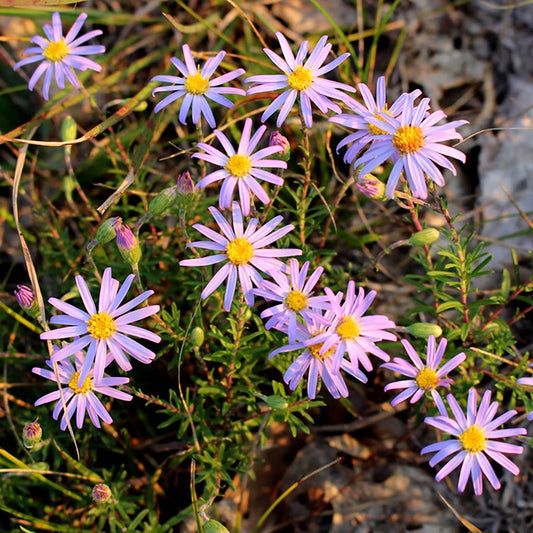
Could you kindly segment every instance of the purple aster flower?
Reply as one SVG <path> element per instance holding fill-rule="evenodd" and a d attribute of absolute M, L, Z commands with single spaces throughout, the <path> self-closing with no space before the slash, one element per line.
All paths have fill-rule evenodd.
<path fill-rule="evenodd" d="M 300 271 L 297 259 L 290 259 L 288 266 L 288 275 L 281 271 L 268 272 L 275 281 L 263 280 L 257 289 L 253 290 L 254 294 L 270 301 L 276 301 L 281 303 L 267 309 L 260 314 L 261 318 L 269 318 L 265 325 L 266 329 L 274 328 L 279 329 L 287 326 L 289 340 L 291 344 L 295 342 L 296 328 L 300 315 L 306 323 L 316 322 L 323 323 L 322 315 L 319 310 L 329 308 L 328 298 L 324 296 L 312 296 L 313 290 L 323 271 L 323 267 L 318 267 L 306 281 L 309 265 L 309 261 L 305 262 Z"/>
<path fill-rule="evenodd" d="M 358 175 L 366 175 L 390 157 L 394 163 L 387 181 L 386 194 L 391 199 L 403 171 L 414 197 L 423 199 L 427 198 L 426 176 L 442 187 L 445 181 L 441 171 L 436 165 L 443 167 L 456 174 L 456 169 L 446 157 L 452 157 L 462 162 L 465 162 L 465 155 L 457 149 L 440 143 L 453 139 L 462 140 L 462 136 L 455 130 L 468 122 L 461 120 L 438 126 L 434 124 L 447 117 L 441 110 L 428 114 L 429 99 L 425 98 L 418 105 L 414 106 L 414 96 L 411 92 L 404 100 L 401 113 L 397 118 L 382 112 L 378 118 L 369 117 L 368 122 L 381 129 L 385 134 L 374 137 L 375 141 L 363 155 L 354 161 L 354 167 L 363 166 Z"/>
<path fill-rule="evenodd" d="M 25 285 L 17 285 L 17 289 L 13 292 L 18 303 L 22 308 L 27 309 L 32 308 L 35 304 L 35 296 L 31 288 Z"/>
<path fill-rule="evenodd" d="M 257 286 L 263 281 L 259 271 L 271 274 L 272 271 L 280 271 L 283 267 L 283 263 L 276 258 L 301 255 L 302 251 L 298 249 L 278 249 L 265 247 L 284 236 L 295 227 L 290 224 L 274 231 L 283 219 L 280 215 L 275 217 L 258 229 L 259 220 L 253 217 L 244 229 L 242 212 L 238 203 L 234 202 L 232 210 L 233 228 L 216 208 L 210 206 L 209 210 L 223 234 L 216 232 L 201 224 L 192 225 L 195 229 L 210 240 L 193 242 L 187 246 L 217 251 L 215 255 L 199 258 L 182 260 L 179 264 L 183 266 L 202 266 L 220 263 L 225 263 L 216 273 L 203 290 L 201 294 L 203 300 L 227 280 L 224 302 L 225 311 L 230 311 L 238 279 L 246 302 L 250 307 L 254 302 L 254 294 L 252 288 L 252 283 Z"/>
<path fill-rule="evenodd" d="M 311 322 L 303 324 L 298 324 L 295 333 L 296 342 L 292 342 L 273 351 L 268 355 L 270 359 L 281 353 L 304 350 L 289 367 L 284 375 L 284 380 L 291 390 L 295 390 L 308 370 L 307 393 L 310 399 L 314 399 L 319 388 L 319 381 L 321 379 L 333 398 L 348 397 L 348 389 L 339 369 L 342 369 L 363 383 L 368 382 L 366 377 L 360 370 L 354 369 L 344 357 L 339 366 L 335 360 L 335 345 L 331 346 L 327 351 L 323 352 L 323 344 L 326 337 L 323 325 Z M 333 317 L 331 312 L 326 312 L 325 320 L 330 321 Z"/>
<path fill-rule="evenodd" d="M 53 417 L 56 421 L 63 410 L 60 426 L 63 431 L 67 426 L 67 416 L 69 420 L 76 412 L 76 424 L 78 428 L 82 428 L 86 411 L 93 425 L 100 428 L 100 419 L 109 425 L 113 420 L 96 394 L 99 394 L 125 401 L 131 401 L 131 395 L 116 389 L 114 387 L 128 383 L 130 379 L 122 377 L 102 377 L 96 380 L 91 369 L 80 385 L 79 380 L 84 363 L 82 352 L 75 352 L 75 365 L 68 359 L 60 361 L 57 366 L 59 381 L 63 386 L 64 405 L 59 390 L 47 394 L 36 401 L 35 406 L 55 401 L 57 402 L 53 411 Z M 32 372 L 49 380 L 57 382 L 56 374 L 53 370 L 53 364 L 50 360 L 45 362 L 50 369 L 34 367 Z M 66 413 L 63 409 L 66 405 Z"/>
<path fill-rule="evenodd" d="M 444 355 L 447 344 L 447 338 L 442 338 L 437 348 L 435 336 L 430 335 L 428 339 L 426 364 L 424 364 L 412 345 L 406 340 L 401 341 L 413 365 L 402 358 L 394 358 L 392 362 L 380 366 L 405 376 L 411 379 L 394 382 L 386 385 L 384 390 L 406 389 L 391 401 L 391 405 L 394 406 L 410 398 L 410 403 L 416 403 L 426 392 L 430 393 L 441 415 L 447 414 L 443 400 L 437 391 L 437 387 L 449 387 L 453 380 L 444 377 L 466 359 L 465 353 L 458 354 L 438 369 Z"/>
<path fill-rule="evenodd" d="M 498 490 L 501 485 L 489 461 L 490 458 L 515 475 L 519 474 L 519 468 L 503 454 L 521 454 L 524 447 L 496 441 L 497 439 L 527 434 L 526 428 L 504 429 L 496 429 L 516 415 L 516 410 L 511 410 L 494 419 L 499 405 L 497 401 L 491 402 L 491 391 L 485 391 L 478 410 L 476 390 L 472 388 L 469 392 L 466 418 L 454 395 L 450 394 L 446 397 L 454 417 L 440 416 L 425 419 L 426 423 L 446 433 L 450 434 L 453 438 L 432 444 L 422 449 L 421 454 L 437 452 L 429 462 L 430 466 L 434 466 L 452 454 L 457 454 L 437 473 L 435 480 L 440 481 L 462 464 L 458 485 L 458 491 L 463 492 L 471 476 L 475 494 L 480 495 L 483 491 L 483 474 L 488 479 L 494 489 Z"/>
<path fill-rule="evenodd" d="M 333 98 L 354 106 L 355 101 L 341 91 L 355 92 L 354 88 L 348 85 L 320 77 L 335 68 L 348 58 L 350 54 L 346 52 L 323 67 L 323 64 L 330 52 L 332 45 L 327 42 L 327 36 L 322 36 L 309 56 L 305 61 L 309 47 L 309 41 L 302 41 L 295 58 L 285 37 L 280 32 L 276 33 L 284 58 L 265 47 L 264 51 L 270 59 L 283 73 L 278 75 L 258 75 L 249 77 L 245 81 L 252 84 L 246 93 L 250 95 L 259 93 L 285 90 L 266 109 L 261 118 L 263 122 L 280 109 L 276 124 L 278 128 L 283 124 L 299 95 L 300 99 L 300 111 L 306 126 L 311 129 L 313 123 L 311 105 L 312 101 L 324 115 L 330 109 L 336 113 L 341 113 L 340 107 L 329 98 Z"/>
<path fill-rule="evenodd" d="M 228 138 L 219 130 L 213 131 L 225 150 L 226 154 L 205 143 L 198 143 L 198 147 L 207 153 L 194 153 L 193 156 L 223 168 L 210 173 L 198 182 L 197 187 L 202 188 L 217 181 L 223 180 L 219 201 L 220 209 L 230 208 L 235 188 L 238 187 L 241 208 L 244 216 L 248 216 L 250 211 L 251 194 L 267 205 L 271 200 L 257 180 L 263 180 L 276 185 L 283 185 L 283 178 L 265 170 L 262 168 L 272 168 L 287 169 L 287 162 L 276 159 L 265 159 L 273 154 L 283 152 L 283 148 L 279 145 L 267 147 L 253 153 L 265 131 L 267 126 L 262 126 L 251 136 L 252 119 L 246 119 L 237 151 L 233 147 Z"/>
<path fill-rule="evenodd" d="M 336 346 L 336 356 L 339 364 L 347 352 L 354 372 L 358 371 L 359 363 L 368 371 L 374 369 L 367 353 L 370 353 L 385 361 L 389 361 L 390 356 L 374 343 L 384 340 L 395 341 L 396 335 L 384 330 L 395 327 L 395 323 L 384 315 L 375 315 L 363 316 L 369 308 L 376 295 L 376 291 L 371 291 L 365 296 L 364 288 L 360 287 L 356 297 L 354 281 L 350 279 L 344 302 L 341 306 L 342 293 L 335 295 L 329 288 L 325 288 L 334 317 L 332 324 L 327 332 L 328 336 L 322 348 L 322 353 L 326 353 L 331 347 Z"/>
<path fill-rule="evenodd" d="M 382 135 L 387 133 L 379 127 L 370 122 L 369 118 L 381 120 L 381 112 L 396 118 L 402 112 L 403 106 L 407 93 L 402 94 L 389 108 L 386 99 L 386 93 L 385 76 L 378 77 L 376 88 L 376 97 L 375 99 L 367 85 L 359 82 L 358 87 L 364 101 L 364 105 L 354 100 L 353 104 L 349 104 L 355 112 L 355 114 L 340 114 L 330 118 L 329 121 L 337 123 L 349 128 L 357 130 L 343 139 L 337 146 L 337 152 L 343 147 L 351 143 L 353 143 L 348 149 L 345 154 L 344 159 L 345 163 L 351 163 L 362 149 L 375 139 L 377 135 Z M 420 90 L 416 90 L 411 93 L 415 99 L 422 94 Z"/>
<path fill-rule="evenodd" d="M 211 128 L 215 128 L 216 124 L 213 114 L 207 99 L 230 109 L 235 105 L 223 94 L 234 94 L 243 95 L 247 93 L 242 89 L 231 87 L 220 87 L 225 83 L 233 80 L 245 72 L 242 68 L 227 73 L 211 80 L 211 77 L 227 53 L 221 50 L 215 57 L 208 58 L 202 69 L 196 66 L 193 56 L 188 45 L 182 46 L 185 63 L 174 57 L 170 59 L 172 63 L 179 71 L 183 77 L 168 75 L 160 75 L 153 77 L 151 81 L 171 83 L 172 85 L 157 88 L 153 90 L 153 95 L 159 92 L 169 92 L 173 93 L 164 98 L 156 105 L 154 112 L 156 113 L 179 98 L 184 97 L 181 106 L 179 114 L 179 120 L 182 124 L 186 124 L 186 118 L 190 108 L 192 107 L 192 122 L 197 125 L 202 114 Z"/>
<path fill-rule="evenodd" d="M 105 52 L 105 47 L 100 45 L 81 45 L 92 38 L 102 34 L 102 30 L 93 30 L 81 36 L 77 37 L 87 17 L 85 13 L 80 14 L 64 38 L 60 13 L 56 12 L 52 16 L 52 25 L 47 24 L 42 27 L 47 38 L 40 36 L 32 37 L 31 42 L 38 46 L 25 50 L 24 54 L 33 54 L 14 64 L 14 70 L 31 63 L 41 62 L 30 78 L 28 89 L 32 90 L 44 73 L 43 94 L 44 99 L 48 100 L 50 87 L 54 76 L 59 89 L 65 89 L 65 78 L 76 88 L 80 88 L 80 83 L 74 71 L 76 69 L 83 71 L 90 69 L 97 72 L 101 72 L 101 66 L 84 56 Z"/>
<path fill-rule="evenodd" d="M 148 365 L 155 357 L 155 353 L 130 337 L 136 337 L 157 343 L 161 341 L 159 336 L 145 329 L 132 325 L 132 323 L 157 313 L 160 308 L 158 304 L 131 311 L 135 307 L 146 300 L 154 291 L 146 291 L 123 305 L 122 303 L 135 277 L 131 273 L 120 288 L 120 282 L 112 278 L 111 268 L 106 268 L 103 274 L 97 309 L 86 283 L 79 274 L 75 278 L 86 312 L 56 298 L 50 298 L 49 303 L 66 314 L 53 316 L 50 320 L 51 324 L 65 325 L 66 327 L 42 333 L 40 337 L 44 340 L 53 340 L 79 337 L 52 355 L 52 361 L 57 362 L 65 359 L 88 346 L 86 356 L 78 378 L 78 387 L 81 387 L 87 378 L 94 362 L 94 380 L 99 383 L 109 361 L 107 356 L 108 351 L 123 370 L 128 371 L 132 368 L 126 354 Z"/>

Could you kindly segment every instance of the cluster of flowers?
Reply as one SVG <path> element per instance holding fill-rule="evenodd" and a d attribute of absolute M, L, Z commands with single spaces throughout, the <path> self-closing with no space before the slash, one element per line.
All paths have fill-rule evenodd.
<path fill-rule="evenodd" d="M 195 157 L 219 167 L 196 184 L 200 189 L 220 180 L 219 210 L 231 208 L 231 223 L 215 206 L 208 209 L 221 232 L 200 224 L 192 226 L 209 240 L 189 243 L 190 247 L 215 251 L 214 255 L 181 260 L 182 267 L 222 264 L 201 293 L 205 299 L 226 281 L 224 308 L 230 311 L 238 283 L 246 303 L 253 306 L 256 295 L 276 304 L 261 312 L 267 327 L 287 333 L 289 342 L 269 355 L 303 350 L 283 376 L 293 391 L 308 371 L 308 397 L 315 398 L 320 379 L 335 399 L 349 394 L 341 369 L 364 383 L 367 379 L 360 367 L 371 372 L 370 354 L 386 362 L 382 366 L 409 378 L 386 386 L 386 390 L 405 389 L 391 402 L 395 405 L 409 398 L 412 404 L 428 393 L 436 405 L 440 416 L 426 418 L 426 422 L 453 437 L 426 447 L 421 453 L 437 452 L 430 462 L 431 466 L 457 453 L 437 475 L 438 481 L 462 464 L 458 487 L 462 492 L 471 476 L 476 494 L 482 493 L 482 474 L 497 489 L 500 483 L 487 458 L 491 458 L 516 475 L 518 469 L 504 454 L 520 454 L 523 447 L 497 442 L 498 438 L 525 435 L 525 429 L 496 429 L 516 413 L 512 410 L 494 419 L 498 407 L 487 390 L 478 407 L 476 390 L 470 390 L 466 417 L 452 394 L 446 396 L 452 417 L 436 388 L 451 386 L 447 374 L 464 362 L 465 354 L 458 354 L 439 368 L 448 341 L 429 338 L 425 365 L 408 340 L 402 342 L 413 365 L 400 358 L 391 359 L 376 343 L 397 338 L 389 330 L 396 325 L 384 315 L 365 315 L 376 296 L 349 281 L 345 296 L 326 287 L 322 296 L 312 295 L 323 270 L 318 267 L 308 278 L 309 262 L 300 265 L 292 258 L 287 266 L 277 258 L 302 255 L 302 250 L 269 248 L 293 229 L 291 224 L 276 229 L 284 218 L 277 216 L 262 225 L 258 218 L 243 219 L 251 214 L 253 196 L 268 205 L 271 200 L 259 181 L 281 186 L 284 178 L 265 169 L 287 169 L 287 163 L 272 157 L 285 151 L 285 143 L 279 140 L 255 152 L 266 130 L 264 125 L 252 134 L 252 119 L 246 119 L 237 150 L 221 130 L 213 131 L 224 152 L 202 142 Z M 463 137 L 455 130 L 466 121 L 436 125 L 447 116 L 441 111 L 431 112 L 428 97 L 416 103 L 421 91 L 405 93 L 389 106 L 386 100 L 384 77 L 378 80 L 375 100 L 366 84 L 358 84 L 365 106 L 344 93 L 355 93 L 354 87 L 321 77 L 345 61 L 350 54 L 343 54 L 324 66 L 332 47 L 323 36 L 309 54 L 309 43 L 305 40 L 294 55 L 284 35 L 277 34 L 283 57 L 266 48 L 265 53 L 282 74 L 252 76 L 244 80 L 251 85 L 248 90 L 223 85 L 244 74 L 243 68 L 212 79 L 226 52 L 220 52 L 198 68 L 187 44 L 182 47 L 185 63 L 175 57 L 171 60 L 182 76 L 158 75 L 151 80 L 171 84 L 154 89 L 154 93 L 169 92 L 155 107 L 155 113 L 182 97 L 178 119 L 185 124 L 190 110 L 195 125 L 204 117 L 211 129 L 217 126 L 208 100 L 231 109 L 234 105 L 224 94 L 243 95 L 280 92 L 261 115 L 261 122 L 278 112 L 276 127 L 282 126 L 298 98 L 304 127 L 313 127 L 312 103 L 323 113 L 338 113 L 328 120 L 356 130 L 339 143 L 338 149 L 348 146 L 344 161 L 354 165 L 361 187 L 377 187 L 366 176 L 389 158 L 393 162 L 384 193 L 391 199 L 402 175 L 406 178 L 413 197 L 427 198 L 426 177 L 442 187 L 445 181 L 439 166 L 456 173 L 447 156 L 465 162 L 464 153 L 441 142 Z M 49 302 L 66 314 L 53 317 L 50 323 L 68 326 L 42 335 L 42 339 L 76 339 L 53 354 L 49 367 L 58 364 L 59 372 L 34 368 L 39 375 L 69 386 L 64 399 L 68 406 L 61 425 L 77 410 L 77 426 L 82 424 L 86 408 L 94 425 L 111 419 L 92 391 L 123 399 L 132 397 L 111 387 L 126 383 L 128 379 L 104 377 L 105 369 L 114 359 L 124 371 L 132 368 L 126 354 L 148 364 L 155 355 L 127 335 L 159 342 L 159 336 L 130 324 L 159 311 L 156 305 L 129 312 L 153 293 L 148 290 L 127 304 L 121 304 L 134 278 L 129 275 L 121 289 L 108 268 L 103 275 L 98 311 L 81 276 L 75 277 L 86 312 L 53 298 Z M 30 90 L 45 73 L 43 95 L 47 99 L 54 72 L 58 88 L 64 88 L 65 77 L 75 88 L 80 85 L 72 69 L 100 71 L 100 66 L 82 56 L 104 52 L 103 47 L 78 45 L 101 33 L 98 29 L 76 39 L 87 15 L 80 16 L 64 38 L 59 13 L 54 13 L 51 26 L 43 27 L 47 38 L 36 36 L 32 40 L 37 46 L 26 51 L 33 55 L 17 63 L 15 68 L 42 60 L 29 81 Z M 41 398 L 36 405 L 61 398 L 58 391 Z M 354 112 L 343 114 L 332 98 L 343 102 Z M 65 404 L 59 401 L 53 413 L 56 419 Z M 240 202 L 232 201 L 237 188 Z"/>

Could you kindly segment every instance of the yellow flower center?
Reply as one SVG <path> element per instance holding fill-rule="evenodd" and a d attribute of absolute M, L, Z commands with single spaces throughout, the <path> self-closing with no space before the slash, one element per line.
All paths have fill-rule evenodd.
<path fill-rule="evenodd" d="M 226 162 L 225 168 L 232 177 L 242 178 L 250 174 L 252 167 L 252 162 L 250 158 L 246 155 L 239 154 L 235 154 L 229 158 L 227 164 Z"/>
<path fill-rule="evenodd" d="M 357 322 L 349 317 L 345 317 L 341 322 L 336 328 L 336 332 L 342 340 L 350 340 L 359 337 L 360 331 Z"/>
<path fill-rule="evenodd" d="M 292 290 L 287 296 L 284 301 L 285 306 L 291 311 L 298 312 L 307 307 L 307 298 L 301 291 Z"/>
<path fill-rule="evenodd" d="M 385 131 L 374 125 L 375 124 L 368 123 L 367 126 L 367 130 L 373 135 L 385 135 L 389 133 Z M 374 118 L 375 118 L 384 122 L 386 121 L 380 116 L 378 114 L 374 114 Z M 385 108 L 381 110 L 383 112 L 390 116 L 392 116 L 388 110 L 386 106 Z"/>
<path fill-rule="evenodd" d="M 292 73 L 287 76 L 289 86 L 293 89 L 300 91 L 308 89 L 313 83 L 313 79 L 311 69 L 302 66 L 298 66 Z"/>
<path fill-rule="evenodd" d="M 417 152 L 419 150 L 424 146 L 425 142 L 422 130 L 419 126 L 402 126 L 394 133 L 392 140 L 393 145 L 397 148 L 401 155 Z"/>
<path fill-rule="evenodd" d="M 486 448 L 486 439 L 485 432 L 480 428 L 476 425 L 472 425 L 462 433 L 458 437 L 464 449 L 470 453 L 478 453 L 482 451 Z"/>
<path fill-rule="evenodd" d="M 423 368 L 418 374 L 415 380 L 417 386 L 423 389 L 428 390 L 435 388 L 439 380 L 437 373 L 435 370 L 428 368 Z"/>
<path fill-rule="evenodd" d="M 244 238 L 240 237 L 233 240 L 228 243 L 226 247 L 226 253 L 229 261 L 235 265 L 244 265 L 248 263 L 254 254 L 254 250 L 252 245 Z"/>
<path fill-rule="evenodd" d="M 209 81 L 202 76 L 200 72 L 191 75 L 186 79 L 184 87 L 187 92 L 196 95 L 203 95 L 209 88 Z"/>
<path fill-rule="evenodd" d="M 320 350 L 321 350 L 324 343 L 316 343 L 318 344 L 311 345 L 308 349 L 311 355 L 316 358 L 322 360 L 324 360 L 331 356 L 335 351 L 335 349 L 331 348 L 324 353 L 325 354 L 320 354 Z"/>
<path fill-rule="evenodd" d="M 105 340 L 113 336 L 113 335 L 116 330 L 115 320 L 106 312 L 99 312 L 93 315 L 92 315 L 89 321 L 87 321 L 87 330 L 92 337 L 101 340 Z"/>
<path fill-rule="evenodd" d="M 92 378 L 88 376 L 84 381 L 80 388 L 77 384 L 80 373 L 80 371 L 76 371 L 71 379 L 68 384 L 68 387 L 76 394 L 83 394 L 91 391 L 93 387 L 93 383 Z"/>
<path fill-rule="evenodd" d="M 43 55 L 49 60 L 53 62 L 60 62 L 69 54 L 69 50 L 68 46 L 63 39 L 60 41 L 51 41 L 43 52 Z"/>

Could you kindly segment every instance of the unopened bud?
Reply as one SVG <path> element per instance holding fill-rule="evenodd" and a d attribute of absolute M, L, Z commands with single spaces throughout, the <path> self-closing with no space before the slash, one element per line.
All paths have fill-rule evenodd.
<path fill-rule="evenodd" d="M 440 337 L 443 332 L 441 328 L 437 324 L 423 323 L 413 323 L 408 328 L 408 332 L 415 337 L 420 338 L 427 338 L 432 335 L 435 337 Z"/>
<path fill-rule="evenodd" d="M 112 494 L 111 490 L 108 485 L 101 483 L 102 484 L 97 484 L 93 487 L 92 496 L 93 501 L 97 503 L 104 503 L 108 502 L 111 498 Z"/>
<path fill-rule="evenodd" d="M 116 230 L 121 224 L 123 220 L 119 217 L 111 217 L 103 222 L 99 227 L 96 233 L 95 238 L 97 244 L 105 244 L 113 240 L 117 236 Z"/>
<path fill-rule="evenodd" d="M 176 185 L 165 189 L 156 195 L 150 202 L 148 206 L 148 213 L 152 216 L 159 216 L 164 212 L 175 202 L 178 192 L 178 186 Z"/>
<path fill-rule="evenodd" d="M 264 399 L 267 405 L 272 409 L 278 410 L 279 409 L 285 409 L 288 407 L 288 403 L 286 399 L 281 396 L 277 395 L 271 395 L 264 398 Z"/>
<path fill-rule="evenodd" d="M 207 520 L 204 524 L 204 529 L 205 533 L 230 533 L 229 531 L 224 525 L 217 521 L 210 519 L 212 520 Z"/>
<path fill-rule="evenodd" d="M 273 156 L 281 159 L 285 161 L 288 161 L 290 157 L 290 143 L 288 139 L 278 131 L 275 131 L 270 134 L 269 141 L 269 147 L 278 146 L 282 148 L 282 151 L 273 155 Z"/>
<path fill-rule="evenodd" d="M 34 305 L 35 301 L 35 297 L 32 289 L 27 286 L 23 285 L 17 285 L 17 289 L 13 292 L 19 305 L 24 309 L 30 309 Z"/>
<path fill-rule="evenodd" d="M 413 246 L 418 246 L 429 245 L 433 243 L 438 240 L 440 234 L 438 230 L 434 228 L 426 228 L 411 235 L 409 239 L 409 243 Z"/>
<path fill-rule="evenodd" d="M 39 423 L 38 424 L 38 417 L 35 421 L 25 426 L 22 431 L 22 436 L 23 442 L 25 447 L 29 449 L 33 448 L 36 445 L 41 442 L 42 438 L 42 429 Z"/>
<path fill-rule="evenodd" d="M 77 137 L 77 125 L 75 120 L 69 115 L 63 121 L 61 127 L 61 137 L 64 142 L 74 141 Z"/>
<path fill-rule="evenodd" d="M 178 190 L 177 203 L 179 209 L 186 210 L 191 206 L 194 197 L 195 189 L 195 185 L 189 172 L 190 171 L 185 171 L 178 177 L 177 184 L 177 192 Z"/>
<path fill-rule="evenodd" d="M 204 332 L 204 330 L 200 327 L 196 327 L 191 331 L 190 338 L 192 346 L 196 347 L 200 347 L 204 342 L 205 337 Z"/>
<path fill-rule="evenodd" d="M 367 174 L 359 179 L 356 185 L 357 189 L 366 197 L 371 198 L 375 200 L 382 201 L 386 198 L 385 193 L 385 184 L 377 178 L 371 174 Z"/>
<path fill-rule="evenodd" d="M 122 257 L 125 261 L 131 265 L 137 265 L 142 257 L 141 249 L 137 239 L 130 228 L 126 225 L 120 224 L 116 229 L 116 240 L 117 246 Z"/>

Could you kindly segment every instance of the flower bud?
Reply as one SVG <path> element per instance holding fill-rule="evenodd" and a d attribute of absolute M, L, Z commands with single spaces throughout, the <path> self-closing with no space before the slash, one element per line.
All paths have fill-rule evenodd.
<path fill-rule="evenodd" d="M 77 138 L 77 127 L 76 122 L 69 114 L 63 121 L 61 127 L 61 137 L 64 142 L 73 141 Z"/>
<path fill-rule="evenodd" d="M 195 327 L 191 332 L 190 337 L 190 339 L 192 346 L 196 347 L 200 347 L 203 343 L 205 338 L 204 331 L 203 329 L 199 327 Z"/>
<path fill-rule="evenodd" d="M 191 206 L 194 197 L 195 189 L 195 185 L 189 172 L 190 171 L 185 171 L 178 177 L 177 184 L 177 189 L 178 193 L 177 200 L 177 204 L 179 209 L 186 210 Z"/>
<path fill-rule="evenodd" d="M 141 249 L 139 243 L 129 226 L 121 224 L 116 229 L 116 240 L 117 246 L 121 255 L 124 260 L 131 265 L 137 265 L 142 257 Z"/>
<path fill-rule="evenodd" d="M 204 532 L 207 533 L 230 533 L 228 529 L 218 521 L 210 519 L 211 520 L 207 520 L 204 524 Z"/>
<path fill-rule="evenodd" d="M 22 308 L 27 310 L 31 308 L 35 303 L 35 297 L 32 289 L 27 286 L 23 285 L 17 285 L 17 288 L 14 292 L 14 294 L 18 303 Z"/>
<path fill-rule="evenodd" d="M 272 409 L 276 410 L 281 409 L 285 409 L 288 407 L 288 403 L 286 399 L 281 396 L 277 395 L 271 395 L 264 398 L 264 399 L 267 405 Z"/>
<path fill-rule="evenodd" d="M 97 503 L 104 503 L 108 502 L 111 498 L 112 494 L 111 490 L 108 485 L 101 483 L 102 484 L 97 484 L 93 487 L 92 496 L 93 501 Z"/>
<path fill-rule="evenodd" d="M 38 417 L 35 421 L 25 426 L 22 431 L 22 436 L 23 442 L 25 447 L 29 449 L 33 448 L 36 445 L 41 442 L 42 438 L 42 429 L 39 423 L 38 424 Z"/>
<path fill-rule="evenodd" d="M 377 178 L 371 174 L 367 174 L 359 179 L 356 185 L 357 189 L 366 197 L 371 198 L 375 200 L 382 201 L 386 198 L 385 193 L 385 184 Z"/>
<path fill-rule="evenodd" d="M 283 160 L 288 161 L 290 157 L 290 143 L 287 138 L 278 131 L 275 131 L 270 134 L 269 141 L 269 147 L 278 146 L 283 149 L 278 153 L 272 156 Z"/>
<path fill-rule="evenodd" d="M 413 246 L 418 246 L 429 245 L 433 243 L 438 240 L 440 234 L 438 230 L 434 228 L 426 228 L 411 235 L 409 239 L 409 243 Z"/>
<path fill-rule="evenodd" d="M 163 190 L 154 197 L 150 202 L 148 206 L 148 213 L 152 216 L 159 216 L 164 212 L 175 202 L 178 192 L 178 186 L 176 185 L 171 187 L 170 187 Z"/>
<path fill-rule="evenodd" d="M 437 338 L 441 336 L 443 332 L 441 328 L 437 324 L 423 323 L 413 323 L 408 328 L 408 332 L 415 337 L 420 338 L 427 338 L 431 335 Z"/>
<path fill-rule="evenodd" d="M 122 219 L 119 217 L 111 217 L 103 222 L 99 227 L 97 231 L 95 236 L 95 240 L 97 244 L 105 244 L 113 240 L 117 235 L 116 231 L 118 227 L 122 224 Z"/>

